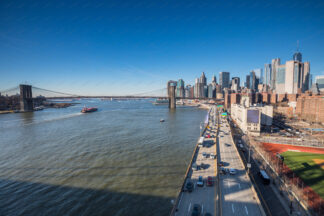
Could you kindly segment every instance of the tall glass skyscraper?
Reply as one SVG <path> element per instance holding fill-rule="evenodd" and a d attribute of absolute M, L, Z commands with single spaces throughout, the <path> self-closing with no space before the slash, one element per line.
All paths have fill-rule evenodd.
<path fill-rule="evenodd" d="M 267 85 L 271 87 L 271 64 L 265 64 L 264 67 L 264 77 L 263 84 Z"/>
<path fill-rule="evenodd" d="M 227 88 L 229 88 L 230 76 L 230 72 L 219 72 L 219 84 L 220 84 L 222 89 Z"/>
<path fill-rule="evenodd" d="M 258 79 L 260 84 L 263 84 L 263 70 L 261 68 L 258 68 L 253 70 L 255 73 L 256 78 Z"/>

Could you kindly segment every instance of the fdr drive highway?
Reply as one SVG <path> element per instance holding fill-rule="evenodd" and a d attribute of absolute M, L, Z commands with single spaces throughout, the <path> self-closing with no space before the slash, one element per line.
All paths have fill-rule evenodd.
<path fill-rule="evenodd" d="M 231 135 L 231 131 L 227 121 L 222 119 L 221 122 L 217 139 L 217 146 L 219 170 L 219 194 L 220 198 L 219 202 L 220 210 L 220 215 L 238 215 L 242 216 L 244 215 L 253 216 L 264 215 L 264 213 L 256 193 L 255 192 L 252 184 L 248 176 L 234 144 Z"/>
<path fill-rule="evenodd" d="M 230 215 L 249 216 L 254 216 L 265 215 L 258 197 L 248 176 L 231 137 L 231 131 L 226 119 L 221 120 L 215 106 L 209 112 L 209 118 L 208 125 L 205 132 L 198 142 L 186 174 L 183 185 L 170 215 L 180 216 L 201 215 L 215 215 L 226 216 Z M 190 188 L 190 183 L 194 187 Z"/>

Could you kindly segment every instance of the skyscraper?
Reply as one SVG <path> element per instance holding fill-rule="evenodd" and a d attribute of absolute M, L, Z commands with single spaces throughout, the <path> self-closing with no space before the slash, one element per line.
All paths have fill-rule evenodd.
<path fill-rule="evenodd" d="M 229 88 L 230 74 L 229 72 L 219 72 L 219 83 L 221 86 L 222 90 L 225 88 Z"/>
<path fill-rule="evenodd" d="M 302 61 L 302 55 L 299 51 L 299 41 L 297 41 L 297 49 L 295 54 L 294 52 L 293 59 L 295 61 L 303 62 Z"/>
<path fill-rule="evenodd" d="M 299 61 L 290 60 L 285 63 L 286 64 L 281 65 L 277 65 L 276 78 L 275 89 L 278 94 L 285 94 L 283 93 L 292 94 L 297 94 L 299 89 L 303 92 L 304 92 L 310 88 L 309 84 L 310 74 L 310 63 L 308 62 L 303 63 Z"/>
<path fill-rule="evenodd" d="M 203 71 L 202 74 L 200 78 L 200 84 L 201 82 L 204 86 L 207 85 L 207 80 Z"/>
<path fill-rule="evenodd" d="M 245 87 L 249 89 L 250 89 L 250 75 L 246 75 L 246 83 L 245 81 L 246 86 Z"/>
<path fill-rule="evenodd" d="M 300 52 L 296 52 L 295 54 L 294 52 L 293 59 L 295 61 L 303 62 L 302 61 L 302 54 Z"/>
<path fill-rule="evenodd" d="M 315 83 L 317 84 L 320 91 L 324 91 L 324 75 L 319 75 L 321 76 L 316 76 L 315 79 Z"/>
<path fill-rule="evenodd" d="M 256 91 L 258 89 L 259 79 L 256 75 L 254 71 L 251 71 L 250 74 L 250 89 Z"/>
<path fill-rule="evenodd" d="M 271 65 L 271 88 L 273 91 L 276 87 L 276 82 L 277 74 L 276 76 L 277 68 L 280 64 L 280 58 L 275 58 L 277 59 L 273 59 Z"/>
<path fill-rule="evenodd" d="M 197 78 L 195 79 L 194 92 L 194 97 L 197 98 L 199 97 L 200 87 L 199 78 Z"/>
<path fill-rule="evenodd" d="M 240 88 L 240 78 L 238 77 L 233 77 L 231 83 L 231 90 L 236 91 L 234 92 L 238 92 L 238 91 Z"/>
<path fill-rule="evenodd" d="M 264 67 L 264 81 L 263 79 L 264 84 L 271 87 L 271 64 L 265 64 Z"/>
<path fill-rule="evenodd" d="M 215 74 L 212 79 L 212 83 L 217 83 L 217 80 Z"/>
<path fill-rule="evenodd" d="M 181 97 L 181 98 L 185 97 L 185 91 L 184 86 L 185 88 L 185 84 L 183 80 L 184 79 L 179 79 L 177 83 L 176 94 L 177 97 Z"/>
<path fill-rule="evenodd" d="M 253 70 L 255 73 L 256 78 L 259 80 L 259 84 L 263 84 L 263 70 L 261 68 L 258 68 Z"/>

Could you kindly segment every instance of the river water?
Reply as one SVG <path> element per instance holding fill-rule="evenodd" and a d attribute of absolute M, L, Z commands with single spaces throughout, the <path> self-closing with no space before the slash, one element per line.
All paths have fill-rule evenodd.
<path fill-rule="evenodd" d="M 144 215 L 168 215 L 172 207 L 171 201 L 175 199 L 181 184 L 195 145 L 199 136 L 200 124 L 208 112 L 197 108 L 179 107 L 174 111 L 170 111 L 167 106 L 156 106 L 151 104 L 149 100 L 103 101 L 97 99 L 79 100 L 79 104 L 68 108 L 56 109 L 48 109 L 31 113 L 23 113 L 0 115 L 0 215 Z M 99 107 L 98 112 L 83 114 L 79 112 L 84 105 Z M 159 123 L 161 118 L 165 119 L 165 123 Z"/>

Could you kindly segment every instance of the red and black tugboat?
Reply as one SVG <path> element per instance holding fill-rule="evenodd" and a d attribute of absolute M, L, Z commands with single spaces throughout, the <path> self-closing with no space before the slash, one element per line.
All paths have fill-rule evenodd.
<path fill-rule="evenodd" d="M 89 108 L 85 107 L 80 111 L 83 113 L 85 113 L 94 112 L 98 110 L 96 107 L 93 107 Z"/>

